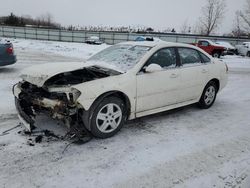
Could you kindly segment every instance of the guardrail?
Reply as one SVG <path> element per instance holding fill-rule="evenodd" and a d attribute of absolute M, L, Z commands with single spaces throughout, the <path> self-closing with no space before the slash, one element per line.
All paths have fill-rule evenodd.
<path fill-rule="evenodd" d="M 115 44 L 121 42 L 127 41 L 134 40 L 139 36 L 144 36 L 157 37 L 165 41 L 173 42 L 192 43 L 196 43 L 200 39 L 209 39 L 215 41 L 224 41 L 229 42 L 234 45 L 244 42 L 250 41 L 250 38 L 239 38 L 219 36 L 206 36 L 187 34 L 165 33 L 131 33 L 125 32 L 103 31 L 99 32 L 91 31 L 69 31 L 65 30 L 47 29 L 42 28 L 22 27 L 0 26 L 0 37 L 20 38 L 40 40 L 62 41 L 67 42 L 85 42 L 88 37 L 93 36 L 97 36 L 104 42 L 108 44 Z"/>

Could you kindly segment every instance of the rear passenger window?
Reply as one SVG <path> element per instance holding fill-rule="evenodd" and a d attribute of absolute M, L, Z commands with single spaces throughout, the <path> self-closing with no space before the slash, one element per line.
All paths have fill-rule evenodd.
<path fill-rule="evenodd" d="M 194 66 L 202 63 L 200 56 L 198 52 L 198 51 L 195 50 L 190 48 L 179 48 L 178 50 L 180 57 L 181 64 L 183 67 L 190 66 Z"/>
<path fill-rule="evenodd" d="M 176 67 L 176 56 L 175 49 L 173 48 L 165 48 L 163 49 L 162 49 L 157 52 L 152 56 L 151 57 L 148 61 L 145 66 L 147 66 L 151 64 L 157 64 L 161 66 L 163 68 L 172 68 Z"/>
<path fill-rule="evenodd" d="M 203 63 L 207 63 L 211 62 L 210 58 L 208 57 L 204 54 L 200 52 L 200 53 L 202 60 Z"/>

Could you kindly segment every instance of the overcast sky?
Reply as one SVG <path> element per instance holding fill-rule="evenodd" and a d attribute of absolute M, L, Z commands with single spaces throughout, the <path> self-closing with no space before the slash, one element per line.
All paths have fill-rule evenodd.
<path fill-rule="evenodd" d="M 201 7 L 205 4 L 206 0 L 129 0 L 55 0 L 0 0 L 0 16 L 8 15 L 11 12 L 20 16 L 23 15 L 30 15 L 33 17 L 39 16 L 48 12 L 52 14 L 55 21 L 63 25 L 71 25 L 69 24 L 85 26 L 89 25 L 116 26 L 135 26 L 139 25 L 144 26 L 149 26 L 160 29 L 175 28 L 178 30 L 182 24 L 186 21 L 191 25 L 194 25 L 201 14 Z M 219 33 L 225 32 L 229 32 L 232 26 L 236 10 L 242 9 L 244 6 L 245 0 L 226 0 L 227 6 L 227 12 L 223 23 Z"/>

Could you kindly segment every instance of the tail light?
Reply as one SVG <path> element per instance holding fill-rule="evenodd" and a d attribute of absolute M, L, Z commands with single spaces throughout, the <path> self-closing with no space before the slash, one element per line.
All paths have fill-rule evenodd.
<path fill-rule="evenodd" d="M 15 52 L 14 51 L 13 47 L 8 47 L 6 50 L 6 52 L 10 55 L 11 55 Z"/>

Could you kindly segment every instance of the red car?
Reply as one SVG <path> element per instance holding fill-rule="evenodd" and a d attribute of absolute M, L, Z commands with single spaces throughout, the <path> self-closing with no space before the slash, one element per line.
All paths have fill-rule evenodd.
<path fill-rule="evenodd" d="M 223 53 L 226 49 L 225 47 L 224 49 L 224 47 L 217 44 L 212 41 L 208 40 L 199 40 L 197 44 L 192 44 L 202 49 L 206 52 L 214 57 L 219 58 Z"/>

